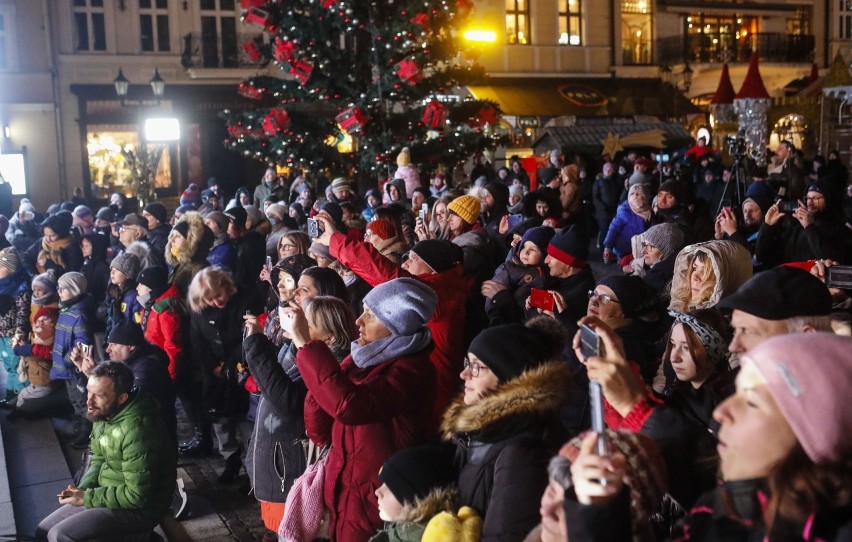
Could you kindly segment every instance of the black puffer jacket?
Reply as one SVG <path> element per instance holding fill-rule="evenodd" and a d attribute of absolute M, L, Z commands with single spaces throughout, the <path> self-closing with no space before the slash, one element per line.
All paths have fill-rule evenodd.
<path fill-rule="evenodd" d="M 539 505 L 541 496 L 548 482 L 547 465 L 565 436 L 558 430 L 557 411 L 565 395 L 570 376 L 567 366 L 558 360 L 526 371 L 516 378 L 499 385 L 497 389 L 472 405 L 466 405 L 461 397 L 449 406 L 441 428 L 445 439 L 454 441 L 458 447 L 460 504 L 474 507 L 484 518 L 481 542 L 501 542 L 520 541 L 540 522 Z"/>
<path fill-rule="evenodd" d="M 260 501 L 284 503 L 294 480 L 302 474 L 306 468 L 305 452 L 301 441 L 307 439 L 304 421 L 304 405 L 307 389 L 295 366 L 295 349 L 288 349 L 289 341 L 282 351 L 292 350 L 293 356 L 284 356 L 280 363 L 277 354 L 278 349 L 265 335 L 258 333 L 247 338 L 243 345 L 246 360 L 250 371 L 262 393 L 259 402 L 253 430 L 245 459 L 246 469 L 252 484 L 255 497 Z"/>

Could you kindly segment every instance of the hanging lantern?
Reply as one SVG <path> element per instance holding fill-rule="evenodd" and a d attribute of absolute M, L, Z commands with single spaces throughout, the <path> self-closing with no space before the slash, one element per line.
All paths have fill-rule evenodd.
<path fill-rule="evenodd" d="M 447 107 L 443 104 L 434 99 L 425 107 L 423 118 L 423 123 L 430 128 L 438 128 L 443 127 L 447 119 L 448 113 Z"/>
<path fill-rule="evenodd" d="M 335 118 L 335 120 L 344 132 L 352 134 L 360 130 L 367 122 L 368 118 L 361 108 L 355 107 L 351 107 L 338 114 Z"/>

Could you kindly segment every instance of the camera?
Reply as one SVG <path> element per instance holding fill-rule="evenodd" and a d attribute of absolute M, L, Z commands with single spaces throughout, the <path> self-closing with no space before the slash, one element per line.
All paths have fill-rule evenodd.
<path fill-rule="evenodd" d="M 738 157 L 742 157 L 746 155 L 747 151 L 747 146 L 745 138 L 740 135 L 730 135 L 725 138 L 729 154 Z"/>
<path fill-rule="evenodd" d="M 312 239 L 318 238 L 322 234 L 323 230 L 320 226 L 320 224 L 316 219 L 308 218 L 307 221 L 307 232 L 308 236 Z"/>

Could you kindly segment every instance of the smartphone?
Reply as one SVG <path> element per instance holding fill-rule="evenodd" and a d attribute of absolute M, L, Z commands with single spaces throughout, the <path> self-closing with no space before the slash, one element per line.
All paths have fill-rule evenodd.
<path fill-rule="evenodd" d="M 600 337 L 589 325 L 584 324 L 580 326 L 581 342 L 581 351 L 585 359 L 590 357 L 599 356 L 602 350 Z"/>
<path fill-rule="evenodd" d="M 729 199 L 725 199 L 721 200 L 721 207 L 723 208 L 732 209 L 733 205 L 731 200 Z"/>
<path fill-rule="evenodd" d="M 790 214 L 795 212 L 799 207 L 799 203 L 796 201 L 780 201 L 778 208 L 781 213 L 786 213 Z"/>
<path fill-rule="evenodd" d="M 531 288 L 530 303 L 531 307 L 549 311 L 554 311 L 555 305 L 555 298 L 551 293 L 545 290 L 535 288 Z"/>
<path fill-rule="evenodd" d="M 265 263 L 267 270 L 271 269 L 272 265 L 272 260 L 271 256 L 266 256 L 266 263 Z"/>
<path fill-rule="evenodd" d="M 308 218 L 307 221 L 307 232 L 308 236 L 312 239 L 320 237 L 322 230 L 319 223 L 316 219 Z"/>
<path fill-rule="evenodd" d="M 594 432 L 598 434 L 596 449 L 599 456 L 604 457 L 608 455 L 608 447 L 606 441 L 604 414 L 603 397 L 602 389 L 600 384 L 596 382 L 590 382 L 589 388 L 591 411 L 591 427 Z M 600 481 L 601 485 L 606 485 L 606 480 L 602 478 Z"/>
<path fill-rule="evenodd" d="M 90 352 L 90 345 L 84 344 L 82 342 L 78 342 L 77 344 L 81 351 L 82 356 L 84 357 L 88 357 Z"/>
<path fill-rule="evenodd" d="M 826 274 L 826 285 L 830 288 L 844 289 L 848 290 L 852 289 L 852 266 L 834 266 L 827 269 Z"/>
<path fill-rule="evenodd" d="M 512 214 L 508 216 L 508 226 L 510 230 L 514 228 L 524 220 L 524 214 Z"/>
<path fill-rule="evenodd" d="M 425 203 L 424 204 L 423 203 L 419 212 L 419 217 L 421 221 L 426 222 L 426 219 L 428 211 L 428 205 L 429 204 Z"/>

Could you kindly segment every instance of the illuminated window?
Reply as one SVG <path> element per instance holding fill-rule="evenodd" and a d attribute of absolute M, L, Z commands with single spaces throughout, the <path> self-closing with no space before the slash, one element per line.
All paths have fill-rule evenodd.
<path fill-rule="evenodd" d="M 140 143 L 136 127 L 132 125 L 111 125 L 105 126 L 89 125 L 87 133 L 87 151 L 92 193 L 95 197 L 106 198 L 113 192 L 117 191 L 132 196 L 133 179 L 131 170 L 128 166 L 122 154 L 122 149 L 136 150 Z M 157 165 L 154 184 L 157 189 L 171 188 L 172 184 L 170 152 L 170 147 L 166 146 Z"/>
<path fill-rule="evenodd" d="M 558 43 L 564 45 L 578 46 L 582 44 L 582 23 L 581 0 L 559 0 L 559 34 Z"/>
<path fill-rule="evenodd" d="M 167 0 L 139 0 L 140 22 L 140 30 L 141 50 L 147 52 L 166 52 L 170 51 L 170 38 L 169 29 L 168 6 Z"/>
<path fill-rule="evenodd" d="M 653 57 L 652 13 L 651 6 L 651 0 L 622 0 L 621 5 L 622 57 L 625 65 L 651 64 Z"/>
<path fill-rule="evenodd" d="M 529 5 L 529 0 L 506 0 L 506 32 L 508 44 L 526 45 L 530 43 L 530 28 Z"/>
<path fill-rule="evenodd" d="M 852 0 L 840 0 L 838 14 L 838 39 L 852 39 Z"/>
<path fill-rule="evenodd" d="M 75 50 L 80 51 L 106 51 L 104 0 L 73 0 L 73 14 L 75 27 Z"/>

